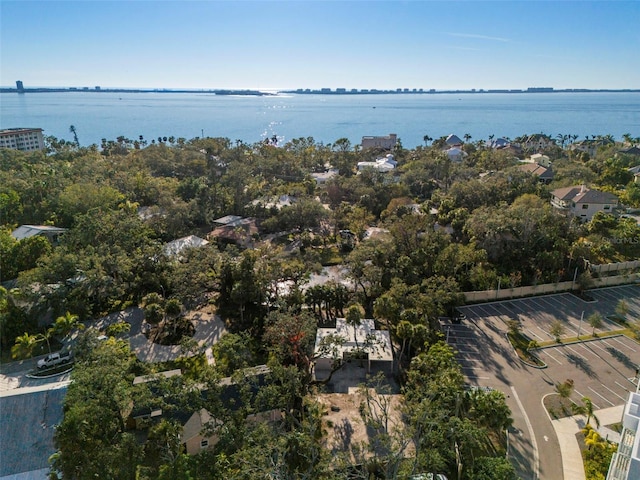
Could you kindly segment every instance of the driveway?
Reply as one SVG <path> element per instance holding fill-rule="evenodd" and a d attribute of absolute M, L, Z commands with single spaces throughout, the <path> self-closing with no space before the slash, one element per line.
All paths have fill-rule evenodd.
<path fill-rule="evenodd" d="M 143 310 L 139 308 L 134 308 L 118 312 L 102 318 L 92 324 L 96 328 L 103 331 L 113 323 L 124 321 L 131 324 L 131 328 L 128 334 L 131 349 L 141 361 L 150 363 L 163 362 L 173 360 L 183 355 L 179 345 L 161 345 L 149 341 L 142 331 L 144 315 Z M 209 348 L 218 341 L 223 334 L 227 332 L 224 322 L 206 307 L 200 310 L 189 312 L 186 316 L 191 320 L 195 327 L 195 332 L 193 338 L 201 348 Z"/>

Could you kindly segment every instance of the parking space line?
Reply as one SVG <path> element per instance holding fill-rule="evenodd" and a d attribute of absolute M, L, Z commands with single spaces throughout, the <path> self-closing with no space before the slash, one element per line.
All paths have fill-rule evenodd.
<path fill-rule="evenodd" d="M 613 394 L 618 397 L 621 401 L 626 402 L 626 399 L 623 397 L 619 395 L 614 391 L 607 387 L 606 385 L 602 384 L 603 387 L 608 390 Z"/>
<path fill-rule="evenodd" d="M 574 389 L 574 391 L 581 399 L 585 397 L 587 396 L 583 394 L 576 389 Z M 594 406 L 596 410 L 599 410 L 601 408 L 596 403 L 592 401 L 592 405 Z"/>
<path fill-rule="evenodd" d="M 636 351 L 636 349 L 631 347 L 627 345 L 616 337 L 609 337 L 608 336 L 607 341 L 609 340 L 614 341 L 625 347 L 635 353 Z M 607 345 L 609 345 L 608 342 Z"/>
<path fill-rule="evenodd" d="M 562 364 L 563 363 L 558 360 L 552 355 L 546 351 L 544 351 L 544 353 L 555 361 L 559 364 L 562 365 Z"/>
<path fill-rule="evenodd" d="M 567 349 L 572 351 L 573 352 L 578 356 L 584 360 L 587 361 L 589 360 L 574 349 L 571 346 L 567 345 L 566 347 Z"/>
<path fill-rule="evenodd" d="M 617 381 L 614 382 L 620 387 L 624 389 L 625 391 L 630 392 L 630 390 L 626 387 L 622 385 Z M 625 400 L 626 402 L 626 399 Z"/>
<path fill-rule="evenodd" d="M 548 332 L 541 327 L 537 326 L 537 328 L 541 330 L 544 334 L 551 338 L 553 338 L 553 336 Z"/>
<path fill-rule="evenodd" d="M 528 329 L 525 329 L 525 332 L 527 332 L 531 334 L 532 336 L 536 337 L 540 340 L 543 340 L 543 338 L 538 335 L 534 332 Z"/>
<path fill-rule="evenodd" d="M 612 406 L 616 406 L 606 398 L 598 393 L 597 391 L 593 390 L 593 388 L 589 387 L 588 386 L 589 390 L 590 390 Z"/>

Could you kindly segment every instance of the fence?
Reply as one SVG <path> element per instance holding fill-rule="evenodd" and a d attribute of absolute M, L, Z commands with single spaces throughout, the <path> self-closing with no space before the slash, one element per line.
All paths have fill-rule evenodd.
<path fill-rule="evenodd" d="M 613 263 L 594 265 L 593 264 L 589 266 L 592 273 L 598 274 L 617 271 L 624 270 L 631 270 L 640 268 L 640 260 L 634 260 L 625 262 Z"/>
<path fill-rule="evenodd" d="M 574 282 L 568 281 L 550 284 L 542 284 L 534 286 L 526 286 L 493 290 L 464 292 L 465 300 L 466 303 L 473 303 L 530 296 L 563 292 L 573 290 Z M 640 273 L 614 276 L 593 279 L 593 288 L 597 288 L 632 283 L 640 281 Z"/>

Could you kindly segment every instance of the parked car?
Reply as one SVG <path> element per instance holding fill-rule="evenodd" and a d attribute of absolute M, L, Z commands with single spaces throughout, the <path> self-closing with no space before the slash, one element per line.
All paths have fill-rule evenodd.
<path fill-rule="evenodd" d="M 66 364 L 72 361 L 73 355 L 71 351 L 66 351 L 64 352 L 59 352 L 50 354 L 41 359 L 37 363 L 37 368 L 41 370 L 54 367 L 62 364 Z"/>
<path fill-rule="evenodd" d="M 448 480 L 448 479 L 445 474 L 424 473 L 423 474 L 419 474 L 411 476 L 409 480 Z"/>
<path fill-rule="evenodd" d="M 450 314 L 450 318 L 453 324 L 460 324 L 462 320 L 466 319 L 466 315 L 457 309 L 453 309 L 453 310 Z"/>

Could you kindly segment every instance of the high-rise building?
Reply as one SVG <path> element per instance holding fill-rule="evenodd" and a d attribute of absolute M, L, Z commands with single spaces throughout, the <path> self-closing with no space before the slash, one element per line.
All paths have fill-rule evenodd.
<path fill-rule="evenodd" d="M 0 148 L 4 148 L 25 151 L 34 151 L 44 149 L 44 145 L 43 130 L 39 128 L 12 128 L 0 130 Z"/>
<path fill-rule="evenodd" d="M 21 80 L 17 80 L 19 81 L 16 81 L 16 86 L 18 94 L 19 93 L 24 93 L 24 88 L 23 83 Z"/>

